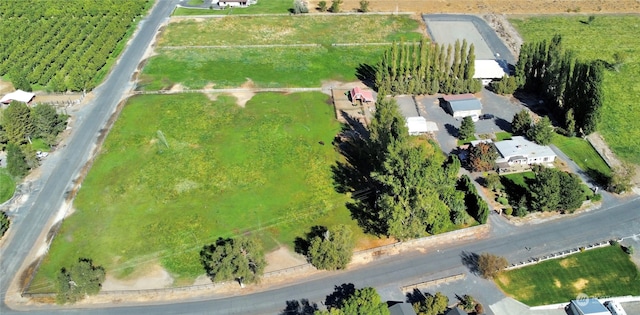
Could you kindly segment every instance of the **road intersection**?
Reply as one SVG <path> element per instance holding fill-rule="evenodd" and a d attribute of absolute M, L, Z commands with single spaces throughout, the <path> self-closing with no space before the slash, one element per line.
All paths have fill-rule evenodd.
<path fill-rule="evenodd" d="M 128 96 L 132 88 L 131 78 L 161 24 L 169 17 L 178 0 L 158 0 L 150 15 L 141 22 L 138 30 L 106 81 L 94 91 L 95 99 L 76 113 L 73 129 L 64 146 L 48 158 L 41 167 L 42 175 L 31 183 L 31 190 L 20 207 L 11 212 L 13 223 L 10 237 L 0 249 L 0 314 L 50 314 L 55 313 L 136 314 L 272 314 L 280 312 L 288 300 L 305 298 L 314 301 L 320 301 L 338 285 L 351 282 L 358 286 L 372 286 L 377 287 L 409 284 L 420 278 L 452 268 L 464 267 L 463 253 L 491 252 L 505 257 L 512 263 L 609 239 L 626 237 L 640 232 L 640 200 L 636 196 L 623 198 L 607 195 L 601 208 L 577 215 L 572 215 L 534 225 L 512 226 L 496 215 L 491 215 L 490 222 L 492 231 L 487 238 L 444 247 L 434 252 L 423 253 L 418 251 L 382 258 L 361 267 L 346 271 L 320 274 L 298 282 L 247 295 L 229 296 L 212 296 L 205 299 L 158 305 L 96 305 L 90 309 L 49 306 L 32 306 L 14 303 L 19 295 L 16 284 L 20 277 L 19 272 L 31 262 L 25 259 L 35 256 L 47 234 L 43 229 L 51 224 L 66 211 L 65 198 L 72 189 L 83 168 L 90 160 L 99 138 L 103 135 L 107 123 L 120 101 Z"/>

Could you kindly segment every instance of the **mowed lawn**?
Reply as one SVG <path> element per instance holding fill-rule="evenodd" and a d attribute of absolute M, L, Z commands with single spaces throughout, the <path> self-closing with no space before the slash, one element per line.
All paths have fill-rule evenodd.
<path fill-rule="evenodd" d="M 409 41 L 419 41 L 421 37 L 419 30 L 419 22 L 406 15 L 365 15 L 359 16 L 337 15 L 316 15 L 314 16 L 243 16 L 195 20 L 191 19 L 170 23 L 158 41 L 158 47 L 171 46 L 208 46 L 231 45 L 316 44 L 328 45 L 335 44 L 360 44 L 389 42 L 402 39 Z"/>
<path fill-rule="evenodd" d="M 138 88 L 146 90 L 168 89 L 178 83 L 187 88 L 196 89 L 204 88 L 207 84 L 212 83 L 214 88 L 237 87 L 250 81 L 252 87 L 319 87 L 327 80 L 350 81 L 357 80 L 356 68 L 362 64 L 371 64 L 377 62 L 385 48 L 381 46 L 369 46 L 367 47 L 322 47 L 230 48 L 171 50 L 160 50 L 160 55 L 153 57 L 144 68 Z"/>
<path fill-rule="evenodd" d="M 565 302 L 575 298 L 580 293 L 595 297 L 636 295 L 640 295 L 640 275 L 636 266 L 619 246 L 610 246 L 569 256 L 563 259 L 550 260 L 531 266 L 504 272 L 496 278 L 496 282 L 504 292 L 529 306 L 533 306 Z"/>
<path fill-rule="evenodd" d="M 552 143 L 568 156 L 583 170 L 592 178 L 601 183 L 606 183 L 611 174 L 611 170 L 606 163 L 589 142 L 581 138 L 573 137 L 567 137 L 557 134 L 553 134 Z"/>
<path fill-rule="evenodd" d="M 70 265 L 80 257 L 86 257 L 105 267 L 108 273 L 120 277 L 138 273 L 150 264 L 159 263 L 169 271 L 179 284 L 189 284 L 204 271 L 199 261 L 199 250 L 223 236 L 254 235 L 262 240 L 267 251 L 283 245 L 293 248 L 294 239 L 305 234 L 314 225 L 329 226 L 340 223 L 351 225 L 357 238 L 365 237 L 344 206 L 349 197 L 334 192 L 331 169 L 339 156 L 330 143 L 341 127 L 334 117 L 333 107 L 327 104 L 327 96 L 320 93 L 297 93 L 291 94 L 259 93 L 242 108 L 235 104 L 235 98 L 220 95 L 215 102 L 200 94 L 140 96 L 131 99 L 108 136 L 101 152 L 83 184 L 74 205 L 75 212 L 65 220 L 32 286 L 32 291 L 51 291 L 53 279 L 61 267 Z"/>
<path fill-rule="evenodd" d="M 640 74 L 640 39 L 637 35 L 640 30 L 640 16 L 634 15 L 617 15 L 613 16 L 597 15 L 594 21 L 589 25 L 580 21 L 587 21 L 587 16 L 580 15 L 576 16 L 559 16 L 516 18 L 510 19 L 511 23 L 515 26 L 526 41 L 535 41 L 543 39 L 550 39 L 556 33 L 562 35 L 564 46 L 576 52 L 578 57 L 585 60 L 603 60 L 609 63 L 613 62 L 613 54 L 617 52 L 627 53 L 627 61 L 618 72 L 610 70 L 606 71 L 604 81 L 604 106 L 602 112 L 602 117 L 598 129 L 614 152 L 620 157 L 633 163 L 640 164 L 640 112 L 637 108 L 637 97 L 640 93 L 640 82 L 637 78 Z"/>

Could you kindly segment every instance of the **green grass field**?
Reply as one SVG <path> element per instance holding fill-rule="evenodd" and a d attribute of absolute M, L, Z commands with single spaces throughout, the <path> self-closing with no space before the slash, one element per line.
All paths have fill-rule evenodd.
<path fill-rule="evenodd" d="M 16 186 L 15 182 L 9 173 L 8 173 L 6 168 L 0 168 L 0 204 L 10 199 L 13 195 L 15 191 Z"/>
<path fill-rule="evenodd" d="M 526 183 L 526 179 L 534 179 L 535 177 L 535 173 L 531 171 L 527 171 L 529 172 L 516 173 L 512 174 L 502 175 L 502 177 L 523 188 L 528 191 L 528 184 Z"/>
<path fill-rule="evenodd" d="M 640 274 L 636 266 L 624 252 L 617 245 L 598 249 L 590 250 L 561 259 L 547 261 L 531 266 L 504 272 L 496 278 L 496 282 L 501 289 L 509 295 L 530 306 L 534 306 L 564 302 L 574 299 L 580 293 L 595 297 L 636 295 L 640 294 Z"/>
<path fill-rule="evenodd" d="M 521 19 L 517 18 L 509 19 L 526 41 L 532 41 L 551 38 L 556 33 L 562 34 L 564 46 L 575 51 L 578 57 L 585 60 L 595 60 L 600 59 L 610 63 L 613 62 L 613 54 L 617 52 L 625 52 L 628 59 L 619 72 L 611 71 L 606 71 L 604 81 L 604 106 L 602 112 L 602 117 L 598 129 L 614 152 L 620 157 L 633 163 L 640 164 L 640 111 L 635 109 L 637 96 L 640 91 L 640 83 L 637 79 L 640 68 L 640 37 L 636 36 L 640 28 L 640 16 L 634 15 L 617 15 L 613 16 L 597 15 L 595 20 L 590 25 L 580 22 L 586 20 L 588 16 L 564 16 L 533 17 Z"/>
<path fill-rule="evenodd" d="M 151 59 L 144 69 L 139 88 L 146 90 L 166 89 L 177 83 L 193 89 L 202 88 L 209 83 L 215 83 L 214 88 L 238 87 L 249 79 L 258 87 L 320 87 L 323 81 L 329 80 L 352 81 L 356 80 L 356 68 L 361 64 L 374 64 L 385 49 L 381 46 L 371 46 L 369 47 L 328 47 L 264 48 L 195 49 L 183 50 L 161 50 L 161 54 Z"/>
<path fill-rule="evenodd" d="M 265 16 L 231 17 L 215 19 L 206 19 L 201 21 L 187 20 L 171 23 L 158 41 L 158 47 L 171 46 L 195 46 L 250 45 L 317 44 L 328 46 L 332 44 L 358 44 L 391 42 L 395 40 L 419 41 L 422 35 L 419 31 L 419 23 L 408 16 L 398 15 L 332 16 L 328 15 L 316 16 Z"/>
<path fill-rule="evenodd" d="M 502 131 L 503 132 L 497 132 L 495 133 L 496 141 L 499 141 L 508 140 L 512 138 L 512 134 L 511 133 Z"/>
<path fill-rule="evenodd" d="M 583 170 L 592 178 L 601 183 L 606 183 L 607 179 L 611 174 L 611 170 L 606 163 L 589 142 L 580 138 L 573 137 L 571 138 L 557 134 L 553 134 L 552 143 L 568 156 Z"/>
<path fill-rule="evenodd" d="M 290 9 L 292 9 L 293 1 L 285 0 L 259 0 L 258 3 L 245 8 L 233 8 L 221 10 L 205 10 L 201 9 L 179 8 L 176 9 L 172 15 L 176 16 L 211 15 L 225 15 L 248 14 L 288 14 Z"/>
<path fill-rule="evenodd" d="M 32 291 L 52 291 L 51 281 L 62 266 L 69 266 L 80 257 L 91 257 L 96 264 L 104 266 L 109 273 L 120 277 L 135 274 L 150 263 L 159 262 L 177 279 L 177 284 L 188 284 L 204 272 L 197 255 L 204 245 L 223 237 L 251 234 L 262 239 L 268 251 L 281 244 L 293 247 L 294 237 L 303 236 L 314 225 L 350 224 L 357 238 L 366 238 L 353 220 L 345 206 L 348 197 L 334 192 L 331 170 L 339 156 L 330 143 L 341 127 L 334 117 L 334 108 L 326 103 L 328 96 L 320 93 L 297 93 L 291 94 L 259 93 L 242 108 L 236 105 L 233 97 L 219 96 L 215 102 L 200 94 L 162 95 L 133 97 L 125 108 L 108 137 L 100 154 L 83 184 L 75 203 L 76 212 L 66 219 L 47 256 L 32 286 Z"/>

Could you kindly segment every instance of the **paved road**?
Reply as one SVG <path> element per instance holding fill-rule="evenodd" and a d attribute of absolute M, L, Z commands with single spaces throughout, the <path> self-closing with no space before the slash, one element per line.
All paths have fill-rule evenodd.
<path fill-rule="evenodd" d="M 3 300 L 0 304 L 0 314 L 9 313 L 4 301 L 10 283 L 28 254 L 32 249 L 46 224 L 62 206 L 65 195 L 73 186 L 72 182 L 78 175 L 81 168 L 88 160 L 101 130 L 121 99 L 131 87 L 129 83 L 132 75 L 160 25 L 170 14 L 178 0 L 161 0 L 154 8 L 150 16 L 141 22 L 139 30 L 105 82 L 95 90 L 96 99 L 74 115 L 75 121 L 72 132 L 64 147 L 53 154 L 44 162 L 40 169 L 43 175 L 32 183 L 32 191 L 24 204 L 10 213 L 12 217 L 12 240 L 0 249 L 0 296 Z"/>
<path fill-rule="evenodd" d="M 453 22 L 457 21 L 464 22 L 470 22 L 474 25 L 484 41 L 489 46 L 493 56 L 501 56 L 498 58 L 504 60 L 511 65 L 515 65 L 516 60 L 510 51 L 498 36 L 492 28 L 488 25 L 486 21 L 477 16 L 473 15 L 449 14 L 426 14 L 422 16 L 422 18 L 428 26 L 429 21 L 439 22 L 444 21 Z M 434 38 L 433 33 L 430 37 Z"/>

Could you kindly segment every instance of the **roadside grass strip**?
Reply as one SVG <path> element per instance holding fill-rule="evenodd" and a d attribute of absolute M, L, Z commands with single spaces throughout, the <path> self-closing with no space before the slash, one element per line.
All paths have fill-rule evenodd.
<path fill-rule="evenodd" d="M 160 55 L 153 57 L 144 68 L 139 88 L 149 91 L 167 89 L 178 83 L 189 89 L 200 89 L 212 82 L 214 89 L 223 88 L 238 87 L 249 81 L 255 87 L 320 87 L 324 81 L 335 80 L 347 82 L 357 80 L 355 69 L 362 64 L 369 64 L 377 62 L 386 47 L 380 46 L 368 46 L 366 47 L 298 47 L 292 48 L 282 47 L 260 48 L 245 48 L 169 50 L 160 50 Z"/>
<path fill-rule="evenodd" d="M 199 261 L 199 250 L 217 239 L 242 235 L 255 235 L 263 241 L 266 250 L 272 250 L 281 244 L 293 247 L 295 237 L 302 236 L 314 225 L 349 224 L 357 239 L 366 239 L 344 205 L 349 198 L 334 191 L 331 170 L 339 156 L 330 143 L 340 128 L 325 94 L 318 93 L 258 93 L 241 109 L 232 97 L 218 94 L 216 102 L 201 94 L 153 95 L 131 97 L 109 135 L 99 155 L 82 186 L 74 205 L 76 211 L 65 220 L 33 283 L 32 292 L 51 292 L 53 282 L 61 267 L 70 265 L 80 257 L 90 258 L 98 265 L 104 266 L 109 274 L 123 278 L 137 274 L 150 264 L 159 263 L 176 279 L 175 285 L 188 285 L 205 272 Z"/>
<path fill-rule="evenodd" d="M 0 203 L 4 202 L 10 199 L 13 195 L 16 187 L 16 183 L 8 172 L 6 168 L 0 168 Z"/>
<path fill-rule="evenodd" d="M 534 306 L 566 302 L 576 298 L 580 293 L 592 297 L 640 295 L 640 274 L 636 266 L 619 246 L 609 246 L 603 248 L 590 250 L 561 259 L 548 260 L 535 265 L 512 270 L 501 273 L 496 279 L 496 283 L 505 293 L 530 306 Z"/>
<path fill-rule="evenodd" d="M 177 8 L 172 15 L 177 16 L 207 15 L 223 15 L 246 14 L 286 14 L 288 15 L 293 6 L 293 2 L 289 0 L 261 0 L 256 3 L 245 8 L 230 8 L 222 10 L 204 9 L 182 8 Z M 313 8 L 309 8 L 311 11 Z"/>
<path fill-rule="evenodd" d="M 623 53 L 626 57 L 624 63 L 619 67 L 619 71 L 611 70 L 605 71 L 603 90 L 604 96 L 604 103 L 598 129 L 614 153 L 623 159 L 640 165 L 640 111 L 635 108 L 637 101 L 637 96 L 640 92 L 640 82 L 637 78 L 640 71 L 640 39 L 637 35 L 640 30 L 640 16 L 634 15 L 595 15 L 595 20 L 589 24 L 585 23 L 587 16 L 561 16 L 515 18 L 509 19 L 526 41 L 550 40 L 554 34 L 562 35 L 564 48 L 573 50 L 581 60 L 601 60 L 608 64 L 613 64 L 613 53 Z"/>
<path fill-rule="evenodd" d="M 173 46 L 269 45 L 274 44 L 320 44 L 324 45 L 339 44 L 360 44 L 398 41 L 402 39 L 408 42 L 419 41 L 422 36 L 419 30 L 419 22 L 408 16 L 398 15 L 373 15 L 345 16 L 318 15 L 301 17 L 263 16 L 232 17 L 198 20 L 190 19 L 169 24 L 158 41 L 158 47 Z"/>

